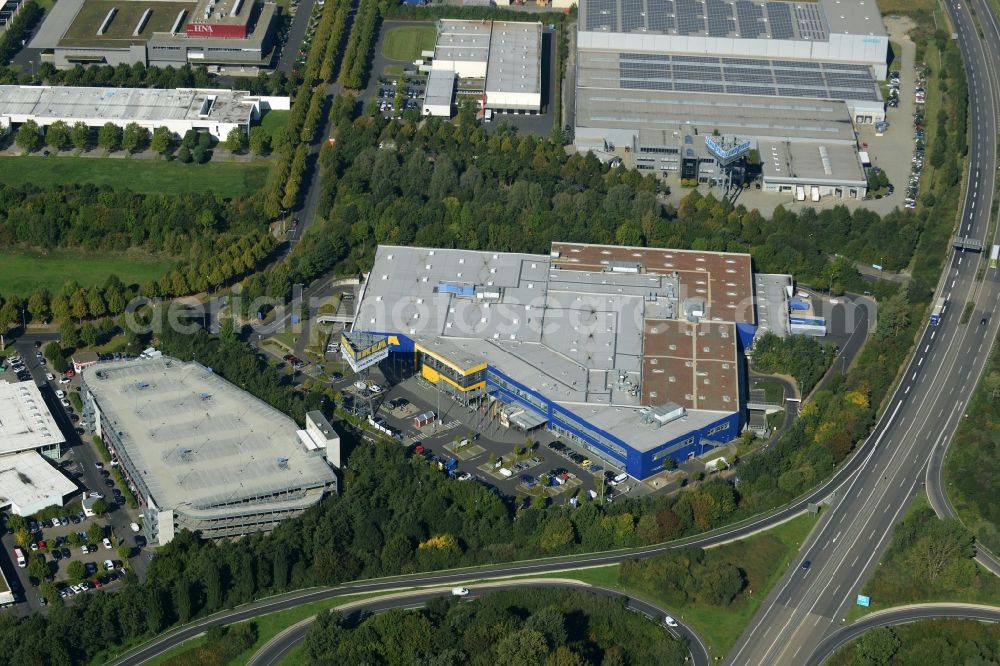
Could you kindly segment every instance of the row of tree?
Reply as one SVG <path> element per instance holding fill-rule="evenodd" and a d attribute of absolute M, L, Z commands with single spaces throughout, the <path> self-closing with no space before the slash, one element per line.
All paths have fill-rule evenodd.
<path fill-rule="evenodd" d="M 375 41 L 384 15 L 391 3 L 387 0 L 377 0 L 379 1 L 362 3 L 354 19 L 354 24 L 348 40 L 338 80 L 344 88 L 361 89 L 365 87 L 372 60 Z"/>
<path fill-rule="evenodd" d="M 527 589 L 490 592 L 467 604 L 444 598 L 431 599 L 425 608 L 413 611 L 395 609 L 357 621 L 338 612 L 324 611 L 309 628 L 302 646 L 308 663 L 320 665 L 363 664 L 430 664 L 444 666 L 504 664 L 510 666 L 624 666 L 628 664 L 679 665 L 686 662 L 687 647 L 679 640 L 641 615 L 627 611 L 623 602 L 578 590 Z"/>
<path fill-rule="evenodd" d="M 935 666 L 939 664 L 964 664 L 985 666 L 1000 663 L 1000 626 L 991 623 L 953 619 L 939 619 L 919 621 L 902 625 L 871 630 L 833 655 L 828 663 L 832 666 L 887 666 L 896 664 L 910 666 Z"/>
<path fill-rule="evenodd" d="M 40 5 L 34 0 L 27 0 L 21 4 L 16 13 L 9 21 L 5 29 L 0 35 L 0 63 L 5 63 L 1 69 L 6 69 L 6 65 L 22 46 L 22 41 L 26 39 L 35 25 L 42 17 L 44 13 Z"/>

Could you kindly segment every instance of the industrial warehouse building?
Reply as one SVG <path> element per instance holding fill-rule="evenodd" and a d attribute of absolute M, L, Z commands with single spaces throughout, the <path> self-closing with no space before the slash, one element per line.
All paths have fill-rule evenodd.
<path fill-rule="evenodd" d="M 192 129 L 207 132 L 224 141 L 231 129 L 238 128 L 248 133 L 251 124 L 260 118 L 264 109 L 289 109 L 289 98 L 253 96 L 249 92 L 214 89 L 159 89 L 0 85 L 0 134 L 31 119 L 44 128 L 60 120 L 72 126 L 75 122 L 83 122 L 92 127 L 100 127 L 109 122 L 123 128 L 133 122 L 151 131 L 163 125 L 180 137 Z"/>
<path fill-rule="evenodd" d="M 9 509 L 12 514 L 28 516 L 51 506 L 63 506 L 67 497 L 77 491 L 77 485 L 67 477 L 36 451 L 24 451 L 16 454 L 0 456 L 0 509 Z"/>
<path fill-rule="evenodd" d="M 867 180 L 858 153 L 854 125 L 884 121 L 884 104 L 877 82 L 886 76 L 888 40 L 875 3 L 864 0 L 823 0 L 801 3 L 767 0 L 645 0 L 581 0 L 578 32 L 575 95 L 575 145 L 581 151 L 618 155 L 630 167 L 714 185 L 731 183 L 733 162 L 755 150 L 760 154 L 764 190 L 804 195 L 864 198 Z M 726 147 L 720 151 L 705 140 L 712 135 Z"/>
<path fill-rule="evenodd" d="M 99 363 L 86 369 L 82 375 L 84 398 L 84 421 L 90 423 L 119 462 L 123 475 L 138 498 L 148 536 L 162 544 L 170 541 L 180 529 L 189 529 L 207 538 L 232 537 L 272 529 L 282 520 L 298 515 L 337 488 L 337 480 L 327 457 L 339 456 L 339 440 L 326 425 L 326 433 L 314 422 L 303 434 L 289 417 L 220 378 L 208 367 L 164 357 Z M 336 440 L 336 446 L 326 447 L 327 440 Z"/>
<path fill-rule="evenodd" d="M 451 117 L 454 92 L 479 99 L 481 108 L 497 112 L 536 113 L 541 110 L 542 100 L 541 60 L 542 52 L 542 26 L 540 22 L 475 21 L 442 19 L 437 22 L 438 28 L 432 63 L 422 66 L 429 76 L 423 108 L 424 114 Z"/>
<path fill-rule="evenodd" d="M 241 0 L 61 0 L 50 10 L 29 47 L 52 53 L 56 67 L 98 64 L 135 64 L 179 67 L 186 64 L 219 66 L 237 72 L 254 72 L 271 63 L 278 8 L 276 4 Z"/>
<path fill-rule="evenodd" d="M 31 381 L 10 383 L 0 379 L 0 456 L 27 451 L 34 451 L 48 458 L 57 459 L 62 456 L 62 446 L 66 440 L 48 408 L 37 385 Z"/>
<path fill-rule="evenodd" d="M 668 458 L 679 461 L 735 439 L 740 433 L 744 403 L 744 350 L 754 338 L 756 306 L 749 254 L 605 246 L 555 242 L 549 255 L 380 246 L 357 310 L 352 332 L 342 339 L 342 352 L 356 365 L 365 354 L 377 359 L 389 352 L 414 356 L 415 368 L 424 379 L 463 402 L 499 401 L 515 427 L 545 427 L 641 479 L 662 471 Z M 788 317 L 774 315 L 766 326 L 786 333 Z M 784 307 L 782 290 L 776 289 L 777 303 L 767 306 L 777 314 Z"/>

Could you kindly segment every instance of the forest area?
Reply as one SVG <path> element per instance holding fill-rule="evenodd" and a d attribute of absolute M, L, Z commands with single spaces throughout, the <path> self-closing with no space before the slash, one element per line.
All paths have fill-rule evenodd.
<path fill-rule="evenodd" d="M 687 647 L 658 624 L 641 615 L 627 611 L 622 601 L 582 591 L 525 588 L 517 590 L 488 592 L 467 603 L 443 597 L 433 599 L 421 610 L 390 610 L 355 622 L 335 611 L 324 611 L 310 627 L 302 648 L 307 663 L 322 666 L 338 666 L 342 664 L 422 664 L 444 666 L 504 664 L 510 666 L 623 666 L 634 664 L 681 665 L 687 661 Z"/>

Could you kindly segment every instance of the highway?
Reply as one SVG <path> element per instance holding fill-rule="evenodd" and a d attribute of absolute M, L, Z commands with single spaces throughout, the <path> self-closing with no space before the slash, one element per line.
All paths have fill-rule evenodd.
<path fill-rule="evenodd" d="M 989 270 L 981 284 L 974 280 L 983 255 L 958 251 L 950 254 L 937 292 L 949 301 L 940 326 L 927 326 L 888 406 L 870 436 L 857 472 L 831 494 L 830 509 L 810 536 L 792 566 L 775 587 L 727 658 L 730 664 L 801 664 L 815 654 L 822 640 L 836 629 L 875 567 L 891 536 L 923 480 L 930 457 L 941 454 L 953 435 L 990 352 L 1000 319 L 990 314 L 997 309 L 1000 287 L 995 270 Z M 954 20 L 969 79 L 971 145 L 967 159 L 969 179 L 962 203 L 959 234 L 986 242 L 996 169 L 997 81 L 988 59 L 1000 51 L 997 33 L 987 34 L 988 46 L 980 40 L 967 6 L 954 2 L 947 6 Z M 960 322 L 967 301 L 975 301 L 975 308 L 966 325 Z M 978 15 L 989 13 L 982 5 Z"/>
<path fill-rule="evenodd" d="M 943 475 L 944 462 L 950 439 L 933 452 L 926 471 L 926 486 L 931 506 L 940 518 L 956 518 L 957 514 L 947 496 Z M 972 4 L 979 19 L 986 41 L 992 48 L 986 49 L 985 54 L 987 69 L 987 78 L 992 82 L 1000 81 L 1000 21 L 990 9 L 988 0 L 975 0 Z M 992 553 L 979 546 L 976 557 L 977 561 L 996 575 L 1000 576 L 1000 559 Z M 1000 89 L 994 84 L 994 111 L 1000 112 Z M 988 277 L 995 281 L 997 277 L 997 270 L 988 270 Z M 969 100 L 975 105 L 977 100 Z M 990 200 L 984 199 L 984 204 Z"/>
<path fill-rule="evenodd" d="M 589 585 L 577 581 L 562 579 L 536 579 L 523 581 L 503 581 L 470 587 L 470 599 L 488 591 L 507 590 L 523 587 L 570 588 L 581 589 L 604 596 L 625 599 L 628 608 L 646 616 L 687 644 L 689 649 L 691 662 L 697 666 L 708 666 L 711 662 L 707 648 L 701 638 L 690 628 L 678 620 L 678 627 L 668 628 L 662 623 L 663 617 L 670 612 L 648 602 L 628 597 L 615 589 Z M 396 608 L 415 608 L 424 606 L 429 599 L 450 595 L 450 588 L 438 588 L 365 599 L 348 603 L 340 607 L 345 613 L 378 612 Z M 303 640 L 313 620 L 309 618 L 280 633 L 260 649 L 248 662 L 248 666 L 275 666 Z"/>

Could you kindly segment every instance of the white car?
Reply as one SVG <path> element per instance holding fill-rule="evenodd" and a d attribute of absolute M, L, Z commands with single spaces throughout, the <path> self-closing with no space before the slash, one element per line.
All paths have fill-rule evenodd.
<path fill-rule="evenodd" d="M 59 384 L 65 385 L 71 383 L 71 379 L 67 377 L 63 377 L 59 380 Z"/>
<path fill-rule="evenodd" d="M 46 375 L 45 376 L 47 381 L 53 381 L 54 379 L 54 375 L 51 373 L 46 373 Z"/>
<path fill-rule="evenodd" d="M 135 522 L 131 522 L 130 524 L 130 528 L 134 533 L 138 533 L 140 530 L 140 526 Z"/>
<path fill-rule="evenodd" d="M 375 394 L 378 394 L 382 392 L 382 387 L 376 383 L 372 383 L 367 386 L 368 390 Z"/>
<path fill-rule="evenodd" d="M 56 390 L 56 394 L 57 398 L 62 399 L 66 397 L 65 391 L 61 390 Z"/>
<path fill-rule="evenodd" d="M 109 538 L 105 537 L 102 542 L 104 546 L 107 550 L 111 550 L 112 546 L 111 542 Z"/>
<path fill-rule="evenodd" d="M 470 589 L 463 587 L 455 587 L 457 588 L 452 588 L 451 593 L 454 596 L 462 597 L 470 595 Z"/>
<path fill-rule="evenodd" d="M 115 565 L 113 561 L 109 559 L 104 561 L 104 567 L 106 571 L 111 571 L 115 569 Z"/>
<path fill-rule="evenodd" d="M 60 402 L 63 407 L 68 408 L 71 406 L 68 400 L 66 399 L 61 399 Z"/>
<path fill-rule="evenodd" d="M 359 380 L 354 382 L 354 387 L 359 390 L 363 391 L 367 389 L 369 387 L 363 381 Z"/>
<path fill-rule="evenodd" d="M 62 522 L 61 524 L 60 519 L 55 517 L 51 519 L 54 528 L 55 527 L 61 526 Z"/>
<path fill-rule="evenodd" d="M 664 624 L 669 627 L 675 628 L 679 626 L 675 619 L 668 615 L 664 617 Z"/>
<path fill-rule="evenodd" d="M 101 499 L 105 496 L 102 493 L 94 491 L 93 491 L 89 493 L 89 496 L 96 499 Z"/>

